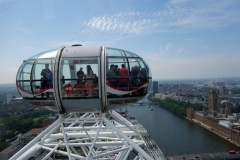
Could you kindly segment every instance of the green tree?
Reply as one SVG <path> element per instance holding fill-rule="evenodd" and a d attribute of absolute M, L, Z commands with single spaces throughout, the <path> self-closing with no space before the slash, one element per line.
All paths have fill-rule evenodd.
<path fill-rule="evenodd" d="M 14 131 L 12 129 L 7 135 L 6 133 L 6 138 L 9 139 L 13 138 L 14 137 L 15 137 Z"/>
<path fill-rule="evenodd" d="M 0 151 L 1 151 L 10 146 L 11 144 L 7 142 L 0 142 Z"/>

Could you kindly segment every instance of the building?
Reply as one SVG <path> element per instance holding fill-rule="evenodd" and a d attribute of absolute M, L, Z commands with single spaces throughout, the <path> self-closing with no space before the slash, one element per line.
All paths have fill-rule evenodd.
<path fill-rule="evenodd" d="M 5 124 L 1 124 L 0 127 L 0 141 L 5 141 L 6 137 L 6 128 Z"/>
<path fill-rule="evenodd" d="M 238 146 L 240 146 L 240 123 L 234 122 L 236 123 L 232 123 L 230 120 L 219 117 L 209 114 L 208 115 L 205 111 L 197 112 L 190 108 L 188 108 L 186 112 L 187 112 L 187 118 L 216 134 L 217 134 L 224 138 L 228 140 L 232 143 Z"/>
<path fill-rule="evenodd" d="M 12 99 L 12 94 L 8 94 L 7 97 L 7 104 L 10 104 Z"/>
<path fill-rule="evenodd" d="M 158 81 L 153 81 L 153 97 L 155 97 L 155 94 L 158 93 Z"/>
<path fill-rule="evenodd" d="M 187 118 L 191 120 L 194 119 L 194 110 L 191 108 L 187 108 L 186 113 L 187 111 Z"/>
<path fill-rule="evenodd" d="M 208 106 L 210 111 L 215 111 L 220 112 L 220 106 L 219 91 L 216 89 L 211 89 L 209 90 L 208 101 Z"/>
<path fill-rule="evenodd" d="M 226 94 L 227 92 L 227 90 L 225 86 L 220 86 L 220 88 L 219 86 L 220 94 Z"/>
<path fill-rule="evenodd" d="M 16 140 L 18 141 L 13 142 L 13 144 L 7 148 L 0 152 L 0 159 L 3 160 L 7 160 L 20 150 L 20 149 L 24 147 L 24 145 L 20 140 Z"/>
<path fill-rule="evenodd" d="M 228 103 L 226 103 L 225 111 L 225 115 L 227 118 L 230 114 L 231 116 L 231 111 L 229 107 L 228 108 Z"/>
<path fill-rule="evenodd" d="M 19 139 L 24 146 L 30 142 L 32 140 L 40 133 L 46 128 L 33 128 L 33 129 L 29 131 L 20 137 L 19 138 Z"/>
<path fill-rule="evenodd" d="M 163 86 L 164 88 L 163 84 L 159 84 L 159 88 L 158 89 L 159 93 L 163 93 L 164 91 L 164 90 Z"/>
<path fill-rule="evenodd" d="M 51 116 L 53 117 L 49 117 L 46 119 L 42 120 L 42 128 L 44 128 L 50 125 L 54 122 L 56 121 L 57 117 L 55 116 Z"/>
<path fill-rule="evenodd" d="M 40 133 L 46 128 L 34 128 L 23 135 L 19 137 L 19 140 L 16 140 L 12 145 L 0 152 L 0 160 L 7 160 L 11 157 L 27 144 L 32 140 Z"/>
<path fill-rule="evenodd" d="M 170 94 L 156 93 L 155 95 L 155 99 L 156 98 L 163 100 L 167 98 L 170 98 L 178 101 L 179 97 L 174 94 L 175 93 Z"/>

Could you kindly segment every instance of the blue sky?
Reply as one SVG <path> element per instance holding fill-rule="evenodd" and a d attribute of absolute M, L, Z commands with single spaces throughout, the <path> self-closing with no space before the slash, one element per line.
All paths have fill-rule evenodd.
<path fill-rule="evenodd" d="M 64 45 L 67 46 L 78 43 L 85 45 L 100 45 L 113 47 L 127 50 L 135 53 L 144 58 L 150 66 L 153 75 L 153 79 L 181 79 L 204 78 L 231 77 L 240 77 L 240 0 L 172 0 L 168 1 L 162 0 L 81 0 L 57 0 L 53 1 L 49 0 L 41 0 L 37 1 L 25 0 L 0 0 L 0 83 L 14 83 L 17 71 L 23 61 L 36 54 L 44 51 L 58 48 Z"/>

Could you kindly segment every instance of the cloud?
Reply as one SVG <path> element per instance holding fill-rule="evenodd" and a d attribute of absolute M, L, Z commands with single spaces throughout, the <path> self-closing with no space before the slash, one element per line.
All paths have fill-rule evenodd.
<path fill-rule="evenodd" d="M 178 48 L 177 52 L 180 53 L 184 50 L 184 47 L 183 47 L 179 49 Z"/>
<path fill-rule="evenodd" d="M 160 54 L 164 54 L 168 51 L 169 51 L 171 44 L 170 42 L 169 44 L 168 44 L 164 47 L 160 46 L 159 48 L 159 52 Z"/>
<path fill-rule="evenodd" d="M 114 14 L 99 15 L 91 18 L 90 20 L 86 20 L 81 23 L 87 28 L 82 31 L 82 33 L 107 32 L 117 34 L 135 35 L 140 34 L 150 34 L 158 32 L 168 32 L 172 31 L 181 32 L 188 32 L 197 30 L 208 29 L 215 29 L 220 28 L 240 22 L 240 17 L 235 15 L 240 15 L 240 10 L 234 6 L 235 0 L 233 4 L 232 1 L 228 2 L 223 2 L 213 3 L 213 1 L 210 3 L 199 3 L 203 1 L 197 1 L 197 3 L 201 4 L 200 7 L 196 6 L 190 6 L 182 4 L 188 4 L 188 2 L 194 2 L 196 1 L 182 0 L 174 0 L 169 2 L 169 3 L 165 9 L 155 12 L 121 12 Z"/>

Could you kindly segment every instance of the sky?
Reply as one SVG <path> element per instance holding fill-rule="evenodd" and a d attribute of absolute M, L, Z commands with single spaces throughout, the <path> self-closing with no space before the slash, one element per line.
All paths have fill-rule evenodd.
<path fill-rule="evenodd" d="M 233 77 L 240 77 L 240 0 L 139 0 L 42 0 L 0 0 L 0 84 L 9 83 L 15 83 L 17 71 L 24 60 L 44 51 L 56 49 L 62 46 L 69 46 L 73 44 L 78 44 L 94 46 L 97 45 L 105 46 L 127 50 L 137 54 L 145 60 L 151 68 L 153 80 L 182 79 L 214 78 Z"/>

